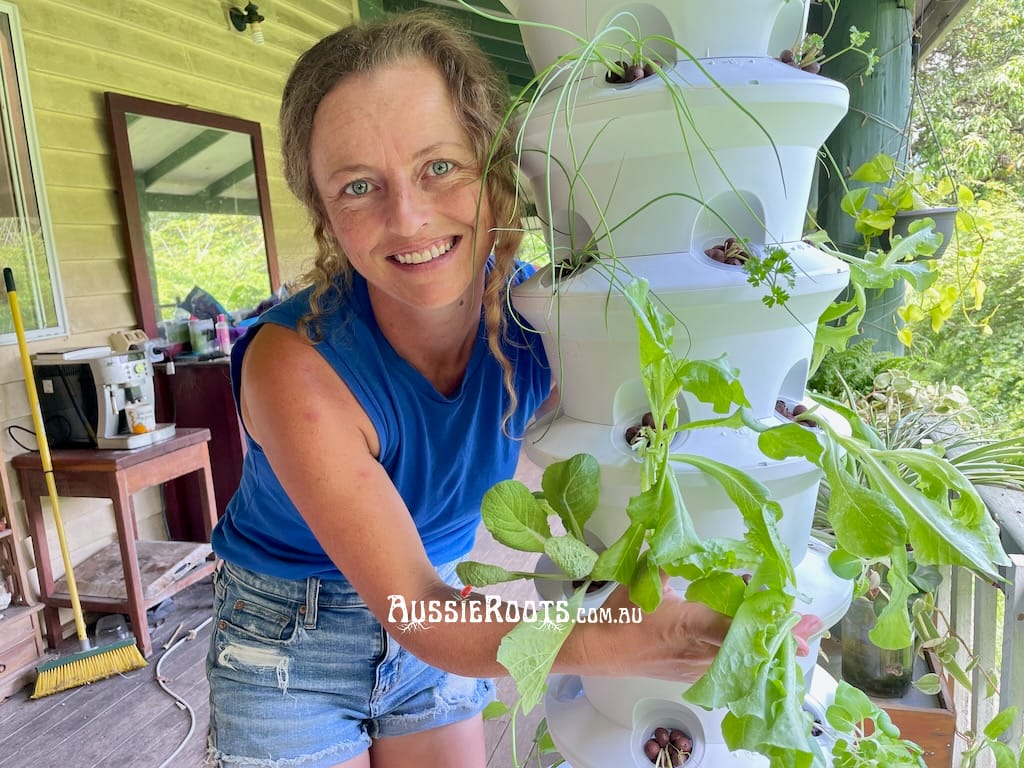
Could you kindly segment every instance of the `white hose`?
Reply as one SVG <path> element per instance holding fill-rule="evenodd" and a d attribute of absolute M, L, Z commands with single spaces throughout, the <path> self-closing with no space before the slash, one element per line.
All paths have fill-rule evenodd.
<path fill-rule="evenodd" d="M 188 713 L 190 721 L 189 730 L 173 753 L 161 764 L 159 768 L 169 768 L 173 759 L 179 755 L 194 733 L 196 722 L 196 715 L 194 710 L 188 702 L 169 688 L 164 681 L 161 670 L 163 664 L 167 657 L 183 643 L 195 638 L 198 632 L 212 621 L 212 615 L 185 635 L 185 636 L 178 640 L 165 651 L 158 661 L 155 670 L 155 674 L 158 685 L 169 695 L 173 698 L 180 708 L 185 709 Z"/>

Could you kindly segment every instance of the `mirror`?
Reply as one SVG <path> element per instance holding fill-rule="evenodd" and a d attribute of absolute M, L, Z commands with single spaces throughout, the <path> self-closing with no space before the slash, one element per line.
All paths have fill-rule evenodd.
<path fill-rule="evenodd" d="M 165 337 L 172 342 L 180 339 L 177 329 L 192 316 L 204 319 L 223 311 L 232 325 L 240 322 L 280 287 L 260 124 L 235 117 L 108 92 L 105 99 L 119 185 L 121 210 L 131 264 L 136 312 L 149 338 Z"/>

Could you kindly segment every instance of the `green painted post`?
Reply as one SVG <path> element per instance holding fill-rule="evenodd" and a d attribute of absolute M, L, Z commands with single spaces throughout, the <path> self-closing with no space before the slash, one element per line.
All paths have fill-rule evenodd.
<path fill-rule="evenodd" d="M 382 4 L 382 0 L 359 0 L 356 5 L 361 19 L 369 21 L 379 18 L 385 15 L 385 10 Z"/>
<path fill-rule="evenodd" d="M 871 33 L 866 48 L 875 48 L 880 59 L 871 75 L 864 76 L 865 58 L 857 52 L 847 52 L 824 65 L 822 73 L 847 85 L 850 91 L 850 111 L 827 141 L 826 147 L 838 165 L 843 178 L 838 178 L 834 168 L 827 167 L 819 177 L 818 221 L 842 251 L 853 254 L 864 254 L 863 237 L 855 231 L 852 219 L 840 210 L 840 202 L 845 190 L 842 182 L 861 164 L 882 151 L 901 160 L 905 159 L 908 146 L 907 136 L 911 101 L 912 4 L 905 0 L 841 0 L 834 23 L 825 43 L 825 56 L 848 46 L 850 26 Z M 891 289 L 868 293 L 869 306 L 861 331 L 862 337 L 876 339 L 875 350 L 902 354 L 903 348 L 896 336 L 898 321 L 895 311 L 903 302 L 904 286 L 901 282 Z"/>

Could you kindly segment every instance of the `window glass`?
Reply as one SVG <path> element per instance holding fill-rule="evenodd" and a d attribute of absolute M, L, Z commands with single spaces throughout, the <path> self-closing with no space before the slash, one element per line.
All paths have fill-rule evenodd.
<path fill-rule="evenodd" d="M 16 7 L 0 1 L 0 145 L 0 268 L 9 267 L 13 270 L 24 327 L 29 336 L 51 336 L 63 333 L 64 321 L 50 225 L 27 84 L 26 68 Z M 14 343 L 13 322 L 6 298 L 0 305 L 0 343 Z"/>

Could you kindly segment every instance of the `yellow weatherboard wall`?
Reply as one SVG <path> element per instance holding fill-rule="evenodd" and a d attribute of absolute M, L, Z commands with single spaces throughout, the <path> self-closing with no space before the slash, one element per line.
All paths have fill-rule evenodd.
<path fill-rule="evenodd" d="M 128 255 L 124 244 L 103 97 L 106 90 L 233 115 L 261 124 L 281 277 L 284 282 L 303 272 L 313 251 L 306 214 L 289 192 L 282 176 L 277 123 L 280 93 L 295 58 L 314 42 L 355 18 L 355 0 L 269 0 L 258 2 L 266 44 L 257 47 L 248 33 L 237 32 L 227 20 L 230 5 L 245 6 L 245 1 L 207 0 L 13 0 L 20 19 L 30 91 L 70 336 L 30 344 L 33 352 L 106 343 L 110 332 L 136 326 Z M 109 502 L 76 500 L 62 506 L 76 563 L 115 538 Z M 0 347 L 0 419 L 4 426 L 32 426 L 16 346 Z M 135 501 L 141 537 L 162 538 L 161 497 L 156 490 L 139 494 Z M 8 457 L 24 450 L 5 431 L 3 448 Z M 34 562 L 30 544 L 22 543 L 27 562 Z M 20 501 L 16 510 L 25 531 L 24 511 Z M 28 435 L 21 440 L 27 447 L 35 444 Z"/>

